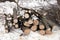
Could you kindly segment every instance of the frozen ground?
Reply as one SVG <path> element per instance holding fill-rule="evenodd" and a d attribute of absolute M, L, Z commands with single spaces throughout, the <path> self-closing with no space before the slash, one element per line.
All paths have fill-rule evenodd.
<path fill-rule="evenodd" d="M 0 40 L 60 40 L 60 31 L 56 31 L 54 32 L 50 35 L 44 35 L 44 36 L 39 34 L 38 32 L 32 32 L 31 30 L 31 33 L 29 35 L 25 36 L 20 36 L 22 32 L 23 33 L 20 29 L 15 29 L 8 33 L 5 33 L 4 29 L 5 30 L 3 25 L 0 23 Z"/>
<path fill-rule="evenodd" d="M 5 29 L 3 23 L 4 23 L 4 18 L 1 18 L 1 16 L 0 16 L 0 40 L 60 40 L 60 31 L 58 30 L 57 31 L 53 31 L 53 33 L 51 35 L 44 35 L 45 36 L 41 35 L 38 32 L 33 32 L 31 31 L 29 35 L 26 36 L 20 36 L 21 33 L 24 33 L 20 29 L 15 29 L 8 33 L 5 33 Z M 27 2 L 29 2 L 29 3 L 28 3 L 29 5 L 27 6 L 27 3 L 26 2 L 24 2 L 24 0 L 21 1 L 21 0 L 19 2 L 18 4 L 20 5 L 20 2 L 23 2 L 21 3 L 21 7 L 26 7 L 27 6 L 27 8 L 33 8 L 37 6 L 47 6 L 48 5 L 47 9 L 50 6 L 50 4 L 54 4 L 54 5 L 57 4 L 57 1 L 56 0 L 54 0 L 53 1 L 51 0 L 51 1 L 49 1 L 50 4 L 47 3 L 46 1 L 43 1 L 41 2 L 39 0 L 40 4 L 38 3 L 39 2 L 34 0 L 30 2 L 30 1 L 27 1 Z M 9 14 L 10 13 L 10 14 L 13 14 L 13 8 L 16 8 L 16 3 L 13 2 L 8 2 L 8 1 L 3 3 L 0 3 L 0 14 L 3 14 L 6 13 L 6 14 Z M 38 9 L 37 7 L 36 9 Z M 44 4 L 42 5 L 42 4 Z M 31 6 L 33 6 L 31 7 Z M 26 0 L 25 0 L 26 1 Z M 40 4 L 41 4 L 41 5 Z"/>

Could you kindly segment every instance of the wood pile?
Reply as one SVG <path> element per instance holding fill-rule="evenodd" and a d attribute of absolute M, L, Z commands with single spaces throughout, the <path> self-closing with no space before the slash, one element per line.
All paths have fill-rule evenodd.
<path fill-rule="evenodd" d="M 52 33 L 52 30 L 54 26 L 57 25 L 56 23 L 51 20 L 51 19 L 48 19 L 49 16 L 47 18 L 48 12 L 44 12 L 44 13 L 41 12 L 37 12 L 35 10 L 31 10 L 31 9 L 24 9 L 24 10 L 27 10 L 25 11 L 24 16 L 20 16 L 18 17 L 16 10 L 15 10 L 15 13 L 13 13 L 13 15 L 8 14 L 8 15 L 4 14 L 6 17 L 5 17 L 6 23 L 5 23 L 5 29 L 6 29 L 6 32 L 10 32 L 10 31 L 12 28 L 16 28 L 17 29 L 17 28 L 21 28 L 22 31 L 23 31 L 23 34 L 28 35 L 30 33 L 30 31 L 32 31 L 35 32 L 38 31 L 38 33 L 40 33 L 41 35 L 50 34 Z M 34 19 L 32 18 L 32 15 L 36 16 L 38 19 Z M 44 13 L 46 13 L 45 15 Z M 31 11 L 29 12 L 29 11 Z M 40 14 L 41 13 L 41 14 Z"/>

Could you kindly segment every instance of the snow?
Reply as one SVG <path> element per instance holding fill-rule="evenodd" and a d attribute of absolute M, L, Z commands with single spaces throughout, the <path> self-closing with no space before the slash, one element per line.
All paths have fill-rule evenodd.
<path fill-rule="evenodd" d="M 45 9 L 46 7 L 48 8 L 52 5 L 50 4 L 54 5 L 57 5 L 57 0 L 45 0 L 47 1 L 41 0 L 24 0 L 26 1 L 22 0 L 23 1 L 19 0 L 18 4 L 22 7 L 28 8 L 32 9 L 30 8 L 34 9 L 43 8 L 45 5 Z"/>
<path fill-rule="evenodd" d="M 6 13 L 4 14 L 10 14 L 8 13 L 13 14 L 13 8 L 16 8 L 16 3 L 7 1 L 5 2 L 3 3 L 2 1 L 0 4 L 0 13 L 4 13 L 2 14 Z"/>
<path fill-rule="evenodd" d="M 60 40 L 60 30 L 58 30 L 58 27 L 56 31 L 55 29 L 57 28 L 54 29 L 52 34 L 50 35 L 42 35 L 37 32 L 35 32 L 31 31 L 29 35 L 23 36 L 19 36 L 23 33 L 22 30 L 18 29 L 14 29 L 10 31 L 12 32 L 6 33 L 5 34 L 5 29 L 4 25 L 3 25 L 5 20 L 2 18 L 0 20 L 0 40 Z M 22 7 L 33 8 L 34 9 L 38 9 L 43 7 L 44 5 L 45 8 L 49 8 L 51 5 L 50 4 L 56 5 L 57 3 L 57 1 L 55 0 L 48 0 L 50 1 L 46 0 L 48 1 L 38 0 L 39 1 L 35 0 L 29 0 L 31 1 L 25 0 L 20 1 L 22 0 L 20 0 L 18 4 Z M 16 3 L 7 1 L 3 3 L 2 1 L 0 4 L 0 15 L 2 12 L 2 14 L 6 13 L 4 14 L 10 14 L 8 13 L 13 14 L 13 8 L 16 8 L 17 7 Z M 19 12 L 21 13 L 19 14 L 24 15 L 24 10 Z M 47 1 L 50 3 L 49 5 L 47 2 Z M 35 16 L 34 19 L 37 19 Z M 17 1 L 18 0 L 16 0 L 16 1 Z M 22 3 L 21 4 L 21 2 L 22 2 Z M 37 7 L 38 7 L 39 8 L 37 8 Z"/>

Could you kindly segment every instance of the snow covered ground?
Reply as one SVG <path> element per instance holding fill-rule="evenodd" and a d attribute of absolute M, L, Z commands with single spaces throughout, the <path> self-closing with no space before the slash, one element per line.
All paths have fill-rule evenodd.
<path fill-rule="evenodd" d="M 50 9 L 51 5 L 57 5 L 57 0 L 44 0 L 46 1 L 42 0 L 21 0 L 17 3 L 22 7 L 28 8 L 32 9 L 30 8 L 35 9 L 43 8 L 44 7 L 46 9 Z"/>
<path fill-rule="evenodd" d="M 44 36 L 39 34 L 38 32 L 33 32 L 31 31 L 29 35 L 25 36 L 20 36 L 23 32 L 19 29 L 15 29 L 8 33 L 5 33 L 4 29 L 5 30 L 3 25 L 1 23 L 0 26 L 0 40 L 60 40 L 60 31 L 56 31 L 49 35 L 44 35 Z"/>
<path fill-rule="evenodd" d="M 44 36 L 39 34 L 38 32 L 33 32 L 31 31 L 29 35 L 25 36 L 20 36 L 22 32 L 23 33 L 20 29 L 15 29 L 8 33 L 5 33 L 5 29 L 3 24 L 4 22 L 4 18 L 0 18 L 0 40 L 60 40 L 60 31 L 59 30 L 55 31 L 52 31 L 54 32 L 50 35 L 44 35 Z M 23 1 L 25 0 L 20 1 L 22 0 L 20 0 L 18 4 L 22 7 L 24 7 L 36 9 L 42 8 L 44 6 L 48 8 L 49 8 L 50 4 L 57 5 L 57 1 L 55 0 L 49 0 L 51 1 L 46 0 L 50 3 L 49 5 L 46 1 L 42 1 L 38 0 L 40 1 L 35 0 L 31 1 L 33 0 L 28 1 L 28 0 Z M 3 3 L 2 1 L 0 4 L 0 14 L 5 14 L 3 13 L 10 14 L 8 13 L 13 14 L 13 8 L 16 8 L 17 4 L 16 6 L 16 3 L 12 2 L 7 2 L 9 1 Z M 21 4 L 21 2 L 22 2 L 22 3 Z M 27 5 L 28 4 L 30 5 Z M 37 7 L 39 8 L 36 8 Z M 0 17 L 1 17 L 1 16 L 0 15 Z"/>

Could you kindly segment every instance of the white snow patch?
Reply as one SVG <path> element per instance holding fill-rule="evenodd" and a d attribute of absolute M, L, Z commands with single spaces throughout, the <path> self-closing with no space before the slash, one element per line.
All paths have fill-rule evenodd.
<path fill-rule="evenodd" d="M 53 5 L 57 5 L 57 0 L 45 0 L 47 1 L 41 0 L 31 0 L 33 1 L 29 0 L 21 0 L 23 1 L 19 0 L 18 4 L 22 7 L 28 8 L 32 9 L 30 8 L 34 9 L 43 8 L 45 5 L 48 9 L 50 5 L 51 7 L 51 3 Z"/>
<path fill-rule="evenodd" d="M 8 14 L 10 14 L 8 13 L 13 14 L 13 8 L 16 8 L 17 7 L 16 3 L 7 1 L 3 3 L 2 1 L 0 4 L 0 13 L 5 14 L 3 13 Z"/>

